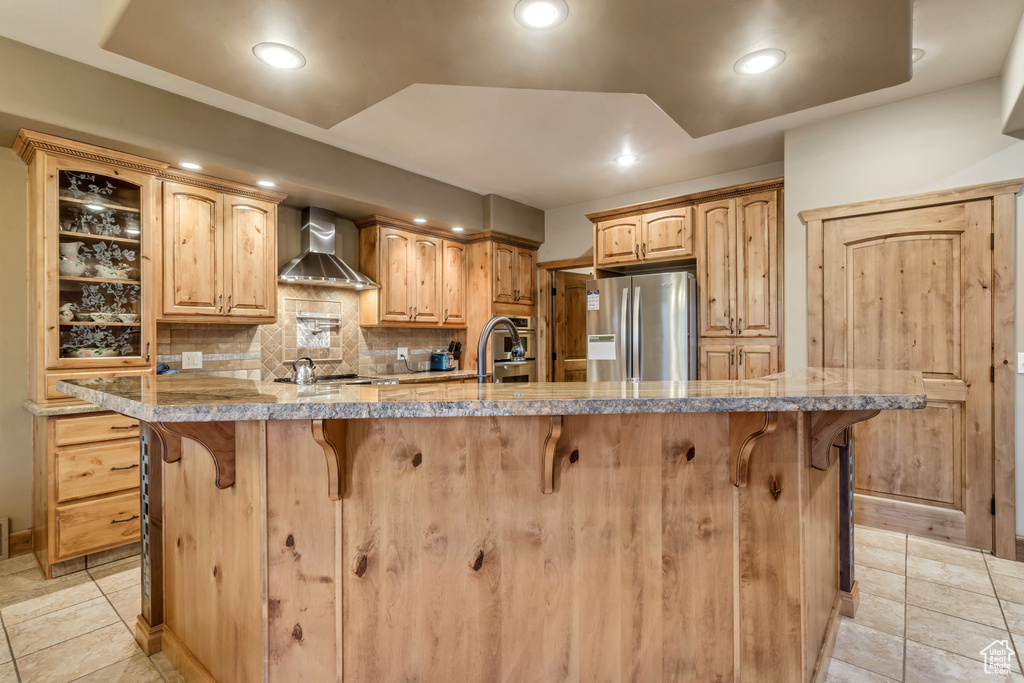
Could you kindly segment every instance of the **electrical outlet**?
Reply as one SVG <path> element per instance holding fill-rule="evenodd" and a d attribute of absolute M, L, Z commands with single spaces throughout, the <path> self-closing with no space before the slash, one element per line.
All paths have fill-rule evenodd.
<path fill-rule="evenodd" d="M 397 347 L 397 356 L 399 359 L 404 358 L 408 359 L 408 347 Z"/>
<path fill-rule="evenodd" d="M 182 352 L 182 369 L 198 369 L 202 368 L 202 352 Z"/>
<path fill-rule="evenodd" d="M 1018 367 L 1017 372 L 1020 374 L 1024 374 L 1024 353 L 1018 353 Z"/>

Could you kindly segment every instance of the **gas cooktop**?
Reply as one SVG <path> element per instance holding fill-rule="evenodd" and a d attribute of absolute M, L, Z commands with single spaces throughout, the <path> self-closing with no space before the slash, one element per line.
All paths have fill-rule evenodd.
<path fill-rule="evenodd" d="M 325 385 L 328 384 L 341 385 L 394 384 L 398 384 L 398 380 L 393 378 L 387 378 L 362 376 L 354 374 L 326 375 L 316 377 L 315 384 Z M 274 382 L 281 383 L 296 384 L 295 380 L 291 378 L 277 378 Z"/>

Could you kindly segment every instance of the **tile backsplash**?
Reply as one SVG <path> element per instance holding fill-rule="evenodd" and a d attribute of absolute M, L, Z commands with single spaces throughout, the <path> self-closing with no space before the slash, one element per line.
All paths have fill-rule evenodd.
<path fill-rule="evenodd" d="M 314 360 L 318 374 L 395 374 L 408 372 L 405 363 L 397 357 L 397 347 L 409 348 L 409 367 L 416 371 L 429 368 L 430 352 L 447 347 L 452 339 L 466 344 L 465 330 L 385 328 L 361 328 L 358 324 L 358 295 L 355 291 L 330 287 L 288 284 L 278 286 L 278 318 L 276 323 L 261 326 L 200 323 L 160 323 L 157 332 L 157 360 L 183 372 L 197 372 L 242 378 L 270 380 L 290 375 L 292 362 L 298 357 L 308 356 Z M 324 326 L 323 334 L 330 336 L 325 348 L 303 348 L 299 346 L 298 315 L 304 312 L 337 316 L 338 325 Z M 181 353 L 196 351 L 203 352 L 203 368 L 194 370 L 181 370 Z"/>

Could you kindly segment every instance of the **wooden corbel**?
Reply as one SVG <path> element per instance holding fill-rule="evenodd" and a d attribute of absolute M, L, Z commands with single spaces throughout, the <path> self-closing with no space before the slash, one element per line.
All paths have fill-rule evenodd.
<path fill-rule="evenodd" d="M 849 411 L 822 411 L 813 413 L 811 417 L 811 463 L 814 468 L 823 471 L 827 471 L 831 464 L 831 450 L 833 445 L 842 445 L 836 442 L 846 439 L 846 430 L 855 423 L 869 419 L 877 415 L 880 410 L 851 410 Z"/>
<path fill-rule="evenodd" d="M 737 487 L 747 487 L 749 462 L 753 448 L 757 441 L 774 432 L 777 426 L 778 417 L 776 412 L 734 413 L 729 415 L 729 428 L 730 478 L 733 485 Z"/>
<path fill-rule="evenodd" d="M 562 435 L 563 420 L 563 416 L 550 416 L 549 430 L 543 446 L 543 470 L 542 493 L 547 494 L 553 494 L 555 453 L 558 440 Z"/>
<path fill-rule="evenodd" d="M 311 427 L 313 439 L 321 446 L 325 454 L 328 472 L 328 495 L 333 502 L 342 499 L 344 484 L 344 474 L 345 420 L 311 420 Z"/>
<path fill-rule="evenodd" d="M 195 442 L 207 451 L 213 459 L 216 472 L 215 482 L 218 489 L 231 488 L 235 480 L 235 422 L 175 422 L 173 423 L 150 423 L 151 429 L 157 434 L 162 445 L 162 458 L 164 462 L 171 463 L 179 461 L 182 453 L 181 438 L 187 438 Z"/>

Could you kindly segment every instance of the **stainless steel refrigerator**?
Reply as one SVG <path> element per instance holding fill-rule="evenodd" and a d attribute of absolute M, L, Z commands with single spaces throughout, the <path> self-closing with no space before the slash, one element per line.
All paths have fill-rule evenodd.
<path fill-rule="evenodd" d="M 688 271 L 591 280 L 587 281 L 587 381 L 620 381 L 633 379 L 645 381 L 684 381 L 697 379 L 697 362 L 696 287 L 694 274 Z"/>

